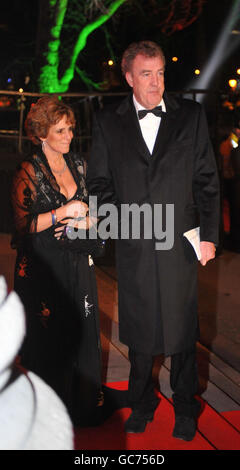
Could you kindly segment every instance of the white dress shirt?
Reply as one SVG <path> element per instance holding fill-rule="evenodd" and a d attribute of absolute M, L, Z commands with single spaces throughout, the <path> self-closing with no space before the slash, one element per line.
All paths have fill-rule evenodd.
<path fill-rule="evenodd" d="M 148 113 L 145 117 L 140 120 L 139 121 L 139 122 L 143 137 L 149 150 L 150 154 L 152 154 L 156 138 L 161 120 L 161 117 L 156 116 L 152 113 Z M 133 96 L 133 101 L 137 114 L 139 110 L 141 110 L 145 109 L 142 105 L 138 103 L 134 95 Z M 159 104 L 161 107 L 162 105 L 162 111 L 166 113 L 166 108 L 163 98 Z"/>

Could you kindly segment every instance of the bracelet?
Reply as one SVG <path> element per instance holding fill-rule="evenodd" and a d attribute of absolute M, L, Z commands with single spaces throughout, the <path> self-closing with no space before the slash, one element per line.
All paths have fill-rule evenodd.
<path fill-rule="evenodd" d="M 57 221 L 56 210 L 51 210 L 52 221 L 52 225 L 56 225 L 57 223 Z"/>

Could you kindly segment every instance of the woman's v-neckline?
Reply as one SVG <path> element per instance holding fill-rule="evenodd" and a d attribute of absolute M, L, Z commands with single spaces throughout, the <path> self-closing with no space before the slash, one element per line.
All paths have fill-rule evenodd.
<path fill-rule="evenodd" d="M 76 196 L 78 189 L 78 182 L 77 182 L 73 173 L 71 169 L 71 166 L 69 166 L 67 160 L 65 156 L 66 155 L 70 156 L 70 154 L 63 154 L 64 161 L 66 162 L 67 167 L 69 170 L 71 174 L 76 185 L 76 190 L 71 198 L 67 198 L 60 190 L 60 188 L 59 184 L 56 179 L 53 172 L 52 171 L 46 156 L 42 150 L 41 152 L 41 158 L 51 176 L 54 180 L 58 189 L 58 190 L 53 187 L 53 185 L 51 185 L 54 191 L 59 193 L 67 202 L 71 201 Z"/>

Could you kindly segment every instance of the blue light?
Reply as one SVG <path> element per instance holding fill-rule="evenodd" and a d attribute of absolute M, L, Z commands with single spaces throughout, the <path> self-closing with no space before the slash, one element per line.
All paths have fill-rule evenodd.
<path fill-rule="evenodd" d="M 7 80 L 8 83 L 11 83 L 12 81 L 11 77 L 10 79 L 9 77 Z"/>

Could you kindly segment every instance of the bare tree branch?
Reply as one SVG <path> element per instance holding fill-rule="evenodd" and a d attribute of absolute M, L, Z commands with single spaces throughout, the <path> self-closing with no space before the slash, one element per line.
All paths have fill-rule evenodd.
<path fill-rule="evenodd" d="M 98 83 L 92 81 L 87 75 L 85 71 L 81 70 L 80 70 L 78 66 L 76 66 L 76 72 L 77 72 L 81 79 L 91 91 L 92 87 L 93 88 L 99 91 L 101 90 L 105 83 L 104 82 Z"/>

